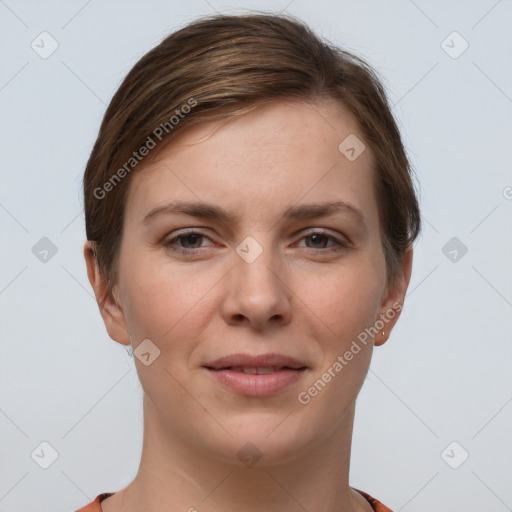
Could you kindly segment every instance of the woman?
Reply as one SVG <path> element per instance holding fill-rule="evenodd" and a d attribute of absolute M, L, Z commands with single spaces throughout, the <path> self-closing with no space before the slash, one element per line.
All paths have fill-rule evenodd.
<path fill-rule="evenodd" d="M 350 450 L 356 399 L 369 369 L 373 347 L 384 344 L 399 316 L 411 275 L 412 245 L 420 232 L 420 214 L 408 160 L 382 86 L 372 69 L 360 59 L 317 38 L 305 25 L 290 16 L 256 15 L 204 17 L 175 32 L 143 57 L 128 74 L 108 107 L 84 175 L 84 189 L 87 239 L 84 249 L 88 275 L 110 338 L 131 347 L 144 394 L 144 438 L 140 468 L 135 478 L 124 490 L 101 494 L 80 512 L 233 511 L 390 511 L 369 493 L 349 487 Z"/>

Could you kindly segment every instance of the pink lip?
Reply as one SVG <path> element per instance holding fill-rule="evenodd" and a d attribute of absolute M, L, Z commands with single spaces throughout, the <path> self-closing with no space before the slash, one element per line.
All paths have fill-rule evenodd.
<path fill-rule="evenodd" d="M 293 369 L 299 369 L 307 366 L 293 357 L 273 353 L 265 354 L 254 356 L 242 353 L 238 353 L 222 357 L 212 362 L 202 365 L 205 367 L 218 370 L 233 367 L 285 367 Z"/>
<path fill-rule="evenodd" d="M 308 366 L 293 357 L 272 353 L 253 356 L 246 354 L 239 353 L 222 357 L 204 366 L 217 381 L 229 388 L 247 396 L 265 396 L 274 394 L 299 380 Z M 233 367 L 239 367 L 262 368 L 275 367 L 279 369 L 269 374 L 246 374 L 240 371 L 233 370 Z"/>
<path fill-rule="evenodd" d="M 215 370 L 209 368 L 208 372 L 222 384 L 240 393 L 250 396 L 265 396 L 274 394 L 300 379 L 305 369 L 298 370 L 290 369 L 283 369 L 272 373 L 259 375 L 255 374 L 248 374 L 228 369 Z"/>

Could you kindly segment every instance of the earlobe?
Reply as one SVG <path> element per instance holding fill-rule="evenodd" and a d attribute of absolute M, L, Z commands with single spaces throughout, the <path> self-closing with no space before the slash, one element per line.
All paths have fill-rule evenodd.
<path fill-rule="evenodd" d="M 84 256 L 86 263 L 88 278 L 93 289 L 100 312 L 109 336 L 114 340 L 124 345 L 130 345 L 130 337 L 126 327 L 126 323 L 124 315 L 119 299 L 117 299 L 109 292 L 107 282 L 104 278 L 97 262 L 95 244 L 94 242 L 87 240 L 84 245 Z"/>
<path fill-rule="evenodd" d="M 409 247 L 404 254 L 402 262 L 402 268 L 400 274 L 391 286 L 386 286 L 386 292 L 382 301 L 378 319 L 376 319 L 376 324 L 379 320 L 385 324 L 374 337 L 374 346 L 379 346 L 383 344 L 388 340 L 389 336 L 401 313 L 410 280 L 412 269 L 413 252 L 412 247 Z"/>

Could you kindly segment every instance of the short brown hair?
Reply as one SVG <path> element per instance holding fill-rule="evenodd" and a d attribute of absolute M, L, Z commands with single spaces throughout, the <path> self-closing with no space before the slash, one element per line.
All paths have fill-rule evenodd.
<path fill-rule="evenodd" d="M 375 181 L 381 233 L 389 283 L 398 276 L 406 249 L 414 242 L 421 229 L 420 211 L 412 179 L 412 171 L 383 87 L 376 73 L 364 60 L 319 38 L 301 21 L 291 16 L 255 13 L 242 15 L 215 15 L 200 18 L 170 35 L 140 59 L 127 75 L 108 106 L 83 176 L 84 203 L 87 239 L 95 242 L 96 259 L 111 294 L 118 279 L 118 261 L 127 192 L 132 172 L 138 161 L 133 153 L 159 139 L 151 151 L 151 158 L 180 133 L 197 123 L 242 115 L 262 104 L 277 100 L 299 100 L 308 101 L 331 99 L 340 102 L 353 114 L 360 127 L 365 143 L 369 145 L 376 158 Z"/>

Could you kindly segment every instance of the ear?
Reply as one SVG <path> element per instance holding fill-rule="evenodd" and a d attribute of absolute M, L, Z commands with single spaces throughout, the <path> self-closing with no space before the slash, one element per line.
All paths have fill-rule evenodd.
<path fill-rule="evenodd" d="M 131 345 L 131 340 L 126 325 L 124 314 L 119 300 L 114 297 L 112 293 L 109 293 L 107 283 L 102 274 L 97 262 L 94 242 L 87 240 L 84 246 L 84 255 L 86 263 L 88 277 L 95 294 L 96 299 L 106 328 L 109 335 L 113 340 L 125 345 Z"/>
<path fill-rule="evenodd" d="M 401 271 L 395 282 L 391 284 L 387 284 L 385 293 L 384 293 L 379 312 L 379 316 L 375 322 L 379 327 L 383 322 L 384 326 L 376 333 L 374 340 L 374 346 L 380 346 L 386 342 L 401 313 L 406 293 L 410 280 L 412 268 L 413 254 L 412 247 L 409 247 L 404 254 Z"/>

